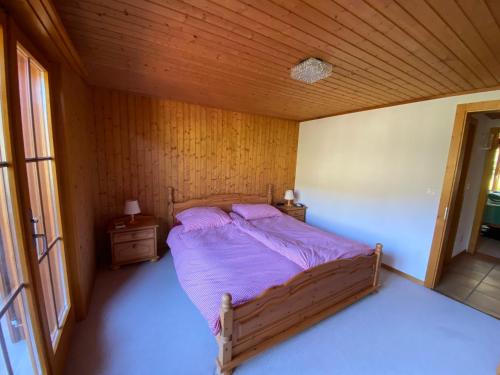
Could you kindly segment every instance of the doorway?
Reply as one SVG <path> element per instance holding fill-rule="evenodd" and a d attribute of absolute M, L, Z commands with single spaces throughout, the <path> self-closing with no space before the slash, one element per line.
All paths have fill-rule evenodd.
<path fill-rule="evenodd" d="M 490 128 L 488 149 L 482 176 L 479 195 L 477 201 L 476 208 L 470 241 L 468 251 L 471 254 L 476 254 L 493 258 L 500 261 L 500 127 Z M 486 113 L 485 115 L 500 125 L 500 113 Z"/>
<path fill-rule="evenodd" d="M 500 101 L 496 102 L 476 103 L 458 106 L 455 124 L 444 183 L 426 280 L 426 285 L 442 293 L 500 319 L 500 260 L 484 253 L 485 244 L 500 251 L 500 241 L 493 239 L 492 225 L 496 225 L 490 209 L 496 208 L 496 183 L 500 178 L 496 176 L 500 144 Z"/>

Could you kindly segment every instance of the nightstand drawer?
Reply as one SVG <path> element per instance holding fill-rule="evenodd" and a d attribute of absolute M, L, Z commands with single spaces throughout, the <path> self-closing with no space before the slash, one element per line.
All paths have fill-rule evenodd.
<path fill-rule="evenodd" d="M 297 212 L 289 212 L 288 215 L 293 217 L 301 221 L 305 221 L 305 213 L 304 211 L 301 211 Z"/>
<path fill-rule="evenodd" d="M 115 244 L 113 248 L 113 263 L 119 263 L 151 257 L 155 256 L 155 238 L 145 240 L 129 242 Z"/>
<path fill-rule="evenodd" d="M 155 230 L 156 229 L 153 228 L 149 229 L 137 230 L 133 231 L 121 232 L 114 233 L 112 241 L 115 243 L 140 240 L 145 239 L 154 238 L 155 236 Z"/>

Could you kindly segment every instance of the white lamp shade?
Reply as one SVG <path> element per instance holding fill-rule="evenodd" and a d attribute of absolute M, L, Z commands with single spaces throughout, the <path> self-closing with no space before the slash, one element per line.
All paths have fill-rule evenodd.
<path fill-rule="evenodd" d="M 285 196 L 284 199 L 287 200 L 294 200 L 294 194 L 293 190 L 288 190 L 285 192 Z"/>
<path fill-rule="evenodd" d="M 128 200 L 125 202 L 124 213 L 126 215 L 135 215 L 140 213 L 141 212 L 138 201 L 136 200 Z"/>

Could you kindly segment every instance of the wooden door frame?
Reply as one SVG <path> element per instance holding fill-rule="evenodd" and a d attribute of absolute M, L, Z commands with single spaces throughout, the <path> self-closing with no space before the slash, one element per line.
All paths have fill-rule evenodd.
<path fill-rule="evenodd" d="M 19 89 L 17 57 L 17 48 L 18 42 L 48 72 L 48 90 L 49 96 L 52 138 L 56 168 L 60 168 L 65 163 L 60 163 L 64 151 L 61 146 L 62 140 L 58 133 L 61 127 L 59 113 L 60 109 L 57 104 L 58 94 L 60 90 L 59 77 L 60 65 L 50 62 L 45 55 L 29 38 L 13 19 L 9 16 L 9 38 L 7 48 L 8 69 L 11 119 L 14 139 L 13 144 L 16 151 L 15 155 L 18 172 L 19 199 L 21 203 L 22 213 L 21 217 L 30 258 L 30 266 L 36 288 L 38 315 L 42 327 L 46 366 L 50 367 L 52 373 L 62 373 L 63 368 L 69 347 L 69 343 L 75 324 L 74 308 L 73 281 L 69 274 L 73 270 L 69 255 L 72 239 L 66 219 L 67 215 L 61 202 L 63 191 L 61 173 L 56 173 L 56 182 L 59 191 L 57 205 L 60 211 L 62 228 L 62 236 L 65 242 L 65 257 L 66 279 L 69 295 L 69 309 L 64 320 L 61 324 L 64 328 L 54 348 L 52 344 L 49 326 L 45 314 L 46 310 L 43 295 L 42 284 L 38 268 L 38 258 L 36 252 L 32 252 L 32 230 L 30 210 L 31 204 L 30 202 L 26 169 Z"/>
<path fill-rule="evenodd" d="M 444 264 L 448 264 L 452 259 L 455 241 L 463 205 L 463 200 L 465 193 L 465 188 L 467 180 L 467 174 L 469 167 L 472 154 L 473 146 L 475 140 L 478 124 L 478 120 L 470 116 L 467 116 L 466 121 L 466 125 L 464 135 L 464 153 L 460 176 L 458 179 L 458 183 L 457 194 L 454 207 L 453 214 L 449 214 L 450 224 L 450 235 L 445 243 L 444 252 L 445 255 Z"/>
<path fill-rule="evenodd" d="M 491 176 L 490 166 L 495 154 L 496 148 L 490 148 L 486 156 L 484 164 L 482 177 L 479 194 L 477 199 L 474 219 L 470 237 L 467 249 L 467 252 L 472 255 L 477 251 L 477 244 L 481 230 L 482 220 L 488 196 L 488 183 Z M 495 127 L 490 129 L 490 141 L 495 137 L 497 138 L 500 133 L 500 127 Z"/>
<path fill-rule="evenodd" d="M 452 227 L 450 217 L 456 214 L 455 208 L 458 195 L 459 185 L 465 154 L 467 117 L 471 114 L 481 112 L 500 112 L 500 100 L 489 101 L 470 103 L 457 105 L 454 123 L 441 195 L 433 238 L 424 285 L 430 288 L 436 287 L 439 281 L 446 256 L 445 251 L 446 242 L 450 239 Z"/>
<path fill-rule="evenodd" d="M 10 186 L 12 190 L 11 194 L 15 229 L 18 237 L 20 268 L 26 284 L 26 305 L 31 323 L 32 333 L 38 357 L 38 363 L 43 374 L 53 373 L 50 345 L 50 338 L 47 339 L 45 322 L 39 296 L 42 291 L 39 275 L 34 264 L 34 255 L 31 251 L 31 237 L 29 229 L 25 226 L 20 182 L 25 174 L 22 170 L 25 164 L 19 163 L 21 156 L 17 146 L 19 142 L 17 128 L 17 123 L 15 107 L 16 100 L 12 100 L 17 79 L 13 84 L 12 67 L 12 58 L 11 51 L 13 30 L 15 26 L 11 18 L 0 9 L 0 23 L 3 29 L 3 52 L 2 63 L 5 76 L 5 99 L 2 94 L 3 105 L 5 110 L 3 121 L 7 124 L 5 128 L 6 145 L 12 158 L 12 169 L 10 173 Z"/>

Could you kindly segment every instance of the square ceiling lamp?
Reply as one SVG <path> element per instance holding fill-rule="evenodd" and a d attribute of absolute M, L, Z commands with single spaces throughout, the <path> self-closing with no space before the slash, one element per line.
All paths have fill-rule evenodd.
<path fill-rule="evenodd" d="M 332 64 L 323 61 L 319 59 L 313 58 L 312 57 L 307 59 L 292 67 L 290 72 L 291 78 L 305 83 L 310 84 L 314 83 L 331 75 L 333 67 Z"/>

